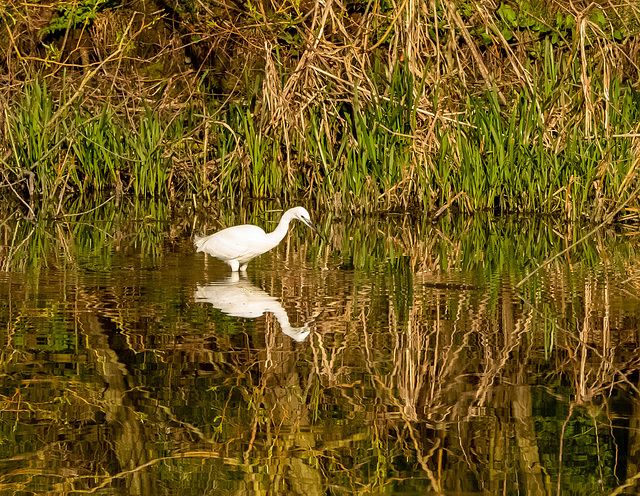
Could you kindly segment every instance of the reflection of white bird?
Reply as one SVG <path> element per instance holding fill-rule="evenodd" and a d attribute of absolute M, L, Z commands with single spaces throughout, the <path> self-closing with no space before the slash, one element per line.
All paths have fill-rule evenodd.
<path fill-rule="evenodd" d="M 307 210 L 302 207 L 296 207 L 285 211 L 276 229 L 272 232 L 267 234 L 263 229 L 254 225 L 240 225 L 227 228 L 208 236 L 196 236 L 194 243 L 198 252 L 204 252 L 227 263 L 234 272 L 240 270 L 245 272 L 249 262 L 254 258 L 270 250 L 279 244 L 286 234 L 291 220 L 298 219 L 317 233 L 317 228 L 313 223 Z"/>
<path fill-rule="evenodd" d="M 267 312 L 272 313 L 276 318 L 283 332 L 298 342 L 304 341 L 310 333 L 310 324 L 306 324 L 302 327 L 291 327 L 287 313 L 277 299 L 254 285 L 246 277 L 240 278 L 236 271 L 230 277 L 223 281 L 219 281 L 205 286 L 198 285 L 195 292 L 195 301 L 209 303 L 224 313 L 233 317 L 256 318 Z"/>

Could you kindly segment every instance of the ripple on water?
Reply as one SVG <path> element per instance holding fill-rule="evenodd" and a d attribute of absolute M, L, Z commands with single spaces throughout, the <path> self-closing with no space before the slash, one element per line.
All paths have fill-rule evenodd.
<path fill-rule="evenodd" d="M 633 475 L 634 412 L 638 410 L 638 332 L 637 263 L 629 250 L 611 246 L 605 258 L 576 254 L 542 268 L 523 285 L 517 285 L 536 263 L 523 257 L 533 252 L 514 226 L 467 231 L 465 226 L 438 225 L 382 218 L 331 224 L 326 245 L 292 233 L 282 245 L 252 262 L 246 277 L 233 279 L 226 265 L 194 252 L 188 235 L 159 252 L 121 243 L 118 248 L 85 252 L 70 263 L 57 259 L 32 271 L 0 272 L 1 313 L 5 331 L 2 357 L 0 468 L 11 487 L 52 492 L 63 483 L 73 488 L 109 492 L 121 484 L 151 491 L 162 487 L 181 494 L 235 494 L 239 492 L 307 493 L 387 491 L 396 494 L 423 494 L 437 486 L 450 493 L 539 492 L 541 488 L 571 494 L 610 492 Z M 38 478 L 24 479 L 25 466 Z"/>

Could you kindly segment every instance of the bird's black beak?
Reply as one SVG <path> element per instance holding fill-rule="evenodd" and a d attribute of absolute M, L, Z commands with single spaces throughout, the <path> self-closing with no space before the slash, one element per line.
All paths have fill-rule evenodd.
<path fill-rule="evenodd" d="M 318 226 L 311 221 L 309 220 L 304 220 L 305 225 L 306 225 L 313 230 L 312 231 L 318 235 L 322 241 L 326 242 L 327 240 L 323 233 L 319 230 Z"/>

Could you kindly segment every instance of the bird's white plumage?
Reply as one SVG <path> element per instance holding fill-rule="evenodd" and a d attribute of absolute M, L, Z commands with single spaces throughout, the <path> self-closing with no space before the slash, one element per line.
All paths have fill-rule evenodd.
<path fill-rule="evenodd" d="M 272 233 L 267 233 L 258 226 L 250 225 L 242 225 L 230 227 L 208 236 L 196 236 L 194 243 L 198 252 L 204 252 L 227 263 L 233 271 L 245 271 L 249 262 L 254 258 L 270 250 L 279 244 L 286 234 L 291 220 L 298 219 L 315 231 L 317 227 L 312 223 L 308 211 L 302 207 L 294 207 L 284 213 L 276 229 Z"/>

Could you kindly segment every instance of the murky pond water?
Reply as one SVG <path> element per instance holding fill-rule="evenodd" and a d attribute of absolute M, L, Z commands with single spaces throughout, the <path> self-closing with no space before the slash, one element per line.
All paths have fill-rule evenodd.
<path fill-rule="evenodd" d="M 640 417 L 639 401 L 640 271 L 637 237 L 613 229 L 603 230 L 518 283 L 593 227 L 537 219 L 445 218 L 438 221 L 395 214 L 368 218 L 319 218 L 325 241 L 299 224 L 278 248 L 251 262 L 247 276 L 233 276 L 224 264 L 193 251 L 191 235 L 247 220 L 270 229 L 280 214 L 263 208 L 208 218 L 163 207 L 109 204 L 89 213 L 60 219 L 28 222 L 11 218 L 1 226 L 0 321 L 4 327 L 0 397 L 0 481 L 3 494 L 116 494 L 438 494 L 633 494 L 639 489 Z"/>

